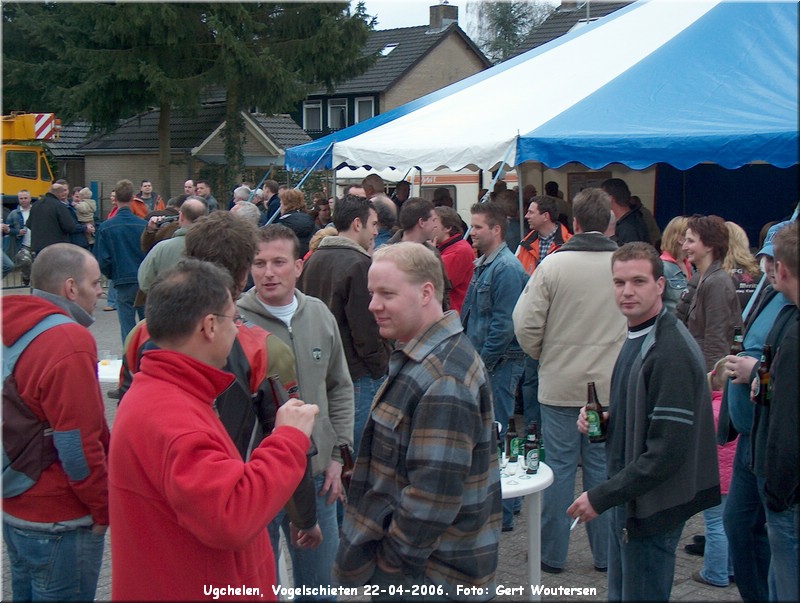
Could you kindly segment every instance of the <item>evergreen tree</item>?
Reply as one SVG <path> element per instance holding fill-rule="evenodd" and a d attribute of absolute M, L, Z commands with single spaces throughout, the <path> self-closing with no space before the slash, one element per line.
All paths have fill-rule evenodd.
<path fill-rule="evenodd" d="M 306 96 L 307 90 L 362 73 L 375 58 L 361 55 L 373 24 L 360 3 L 352 15 L 348 3 L 60 3 L 44 3 L 7 3 L 3 5 L 4 105 L 10 109 L 55 112 L 66 122 L 80 117 L 89 120 L 95 130 L 113 128 L 119 120 L 154 107 L 160 108 L 159 138 L 160 142 L 159 181 L 165 194 L 169 194 L 170 150 L 170 118 L 172 109 L 198 110 L 203 88 L 213 84 L 223 85 L 227 94 L 226 160 L 229 165 L 225 186 L 233 184 L 242 168 L 243 127 L 240 111 L 256 105 L 266 113 L 284 111 Z"/>

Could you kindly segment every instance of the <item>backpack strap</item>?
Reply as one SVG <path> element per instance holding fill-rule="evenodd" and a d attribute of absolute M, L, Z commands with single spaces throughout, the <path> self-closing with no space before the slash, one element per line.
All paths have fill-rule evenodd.
<path fill-rule="evenodd" d="M 3 381 L 12 374 L 18 359 L 27 347 L 34 339 L 47 330 L 56 326 L 73 322 L 76 322 L 65 314 L 50 314 L 25 333 L 11 346 L 3 346 Z"/>

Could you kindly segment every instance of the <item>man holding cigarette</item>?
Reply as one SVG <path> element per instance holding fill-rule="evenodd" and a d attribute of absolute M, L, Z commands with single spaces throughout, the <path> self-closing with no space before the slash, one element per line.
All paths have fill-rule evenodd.
<path fill-rule="evenodd" d="M 606 448 L 608 480 L 580 495 L 567 510 L 568 515 L 585 523 L 607 510 L 611 510 L 608 573 L 609 601 L 664 601 L 669 599 L 674 575 L 675 552 L 686 518 L 720 503 L 720 493 L 714 427 L 709 389 L 699 348 L 683 325 L 663 307 L 662 295 L 664 287 L 663 266 L 655 249 L 647 243 L 635 242 L 624 245 L 612 255 L 612 270 L 616 302 L 628 323 L 628 336 L 617 359 L 612 376 Z M 584 407 L 577 422 L 579 432 L 589 433 Z"/>

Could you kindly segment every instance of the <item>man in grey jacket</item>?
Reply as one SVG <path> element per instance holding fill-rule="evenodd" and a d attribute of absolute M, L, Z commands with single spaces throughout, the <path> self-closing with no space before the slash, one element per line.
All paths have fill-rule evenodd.
<path fill-rule="evenodd" d="M 588 523 L 608 509 L 610 516 L 611 535 L 609 544 L 608 599 L 615 601 L 669 601 L 674 574 L 676 547 L 686 520 L 699 511 L 720 504 L 720 486 L 711 398 L 699 347 L 683 325 L 663 307 L 662 296 L 664 287 L 663 266 L 655 249 L 647 243 L 635 242 L 625 245 L 613 254 L 612 267 L 616 303 L 628 322 L 628 336 L 617 359 L 612 376 L 606 449 L 608 480 L 583 492 L 568 509 L 567 515 Z M 577 422 L 579 432 L 588 433 L 588 425 L 584 407 Z"/>
<path fill-rule="evenodd" d="M 239 299 L 238 308 L 244 318 L 276 335 L 291 347 L 295 355 L 300 397 L 319 406 L 320 411 L 312 436 L 318 450 L 311 463 L 317 491 L 317 515 L 323 538 L 322 544 L 314 550 L 290 547 L 295 587 L 329 587 L 332 583 L 332 568 L 339 540 L 335 501 L 343 497 L 341 481 L 342 462 L 340 445 L 352 446 L 354 413 L 353 388 L 336 320 L 323 302 L 296 290 L 296 282 L 303 270 L 303 262 L 299 255 L 299 241 L 292 230 L 282 225 L 270 225 L 259 230 L 258 248 L 251 272 L 255 286 Z M 277 549 L 281 527 L 289 541 L 292 528 L 287 517 L 282 511 L 269 525 L 272 546 Z"/>

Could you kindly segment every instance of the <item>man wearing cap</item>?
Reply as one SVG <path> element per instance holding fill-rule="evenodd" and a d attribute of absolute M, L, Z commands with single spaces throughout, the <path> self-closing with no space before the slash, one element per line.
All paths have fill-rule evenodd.
<path fill-rule="evenodd" d="M 791 222 L 781 222 L 770 229 L 763 247 L 757 254 L 768 282 L 760 291 L 744 324 L 743 352 L 736 356 L 730 355 L 725 358 L 729 380 L 723 394 L 718 430 L 718 443 L 723 444 L 739 436 L 732 477 L 723 517 L 724 527 L 729 539 L 729 548 L 737 587 L 744 601 L 762 601 L 768 599 L 768 574 L 771 554 L 766 525 L 766 513 L 759 494 L 758 479 L 751 460 L 752 442 L 751 431 L 755 410 L 750 398 L 751 375 L 762 353 L 767 336 L 779 316 L 792 308 L 791 299 L 775 289 L 775 269 L 773 240 L 777 232 Z"/>

